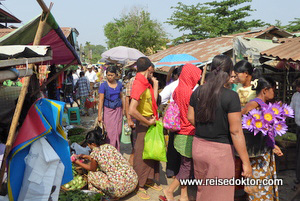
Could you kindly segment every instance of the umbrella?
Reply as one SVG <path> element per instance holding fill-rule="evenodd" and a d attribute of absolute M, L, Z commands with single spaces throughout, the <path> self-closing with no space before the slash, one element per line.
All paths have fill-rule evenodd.
<path fill-rule="evenodd" d="M 119 62 L 132 61 L 136 61 L 138 58 L 146 56 L 138 50 L 136 49 L 123 46 L 119 46 L 110 49 L 106 51 L 101 54 L 102 58 L 109 60 L 117 61 Z"/>
<path fill-rule="evenodd" d="M 203 63 L 199 61 L 199 60 L 192 56 L 188 54 L 172 54 L 163 58 L 155 64 L 155 67 L 170 66 L 170 67 L 173 66 L 183 65 L 187 63 L 195 64 L 199 64 Z"/>

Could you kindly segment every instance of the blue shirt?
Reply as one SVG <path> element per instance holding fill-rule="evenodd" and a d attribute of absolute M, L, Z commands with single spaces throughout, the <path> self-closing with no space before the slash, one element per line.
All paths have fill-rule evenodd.
<path fill-rule="evenodd" d="M 118 83 L 116 87 L 117 88 L 112 88 L 106 83 L 108 82 L 104 82 L 100 85 L 99 89 L 99 93 L 104 94 L 104 106 L 108 107 L 111 104 L 108 102 L 112 102 L 118 99 L 120 99 L 119 100 L 121 104 L 120 94 L 122 91 L 122 84 L 120 82 L 116 82 Z M 109 89 L 108 90 L 108 91 L 105 90 Z M 110 96 L 107 96 L 108 95 Z"/>

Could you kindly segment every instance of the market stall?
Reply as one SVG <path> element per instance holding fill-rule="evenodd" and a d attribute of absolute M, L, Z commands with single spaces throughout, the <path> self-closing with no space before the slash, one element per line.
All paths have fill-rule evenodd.
<path fill-rule="evenodd" d="M 42 0 L 37 0 L 43 10 L 41 15 L 23 26 L 0 39 L 0 45 L 23 45 L 23 47 L 17 46 L 18 51 L 12 52 L 13 48 L 0 50 L 0 57 L 3 58 L 0 62 L 0 68 L 24 64 L 25 70 L 16 71 L 11 68 L 7 69 L 1 73 L 2 80 L 13 79 L 21 75 L 25 76 L 22 87 L 13 94 L 19 94 L 14 101 L 14 107 L 9 107 L 11 114 L 11 121 L 7 123 L 10 125 L 0 174 L 0 179 L 2 183 L 6 165 L 8 166 L 8 173 L 7 184 L 9 200 L 17 200 L 30 199 L 33 190 L 44 188 L 39 192 L 40 200 L 49 199 L 57 200 L 60 190 L 60 185 L 67 183 L 73 179 L 72 168 L 70 157 L 70 150 L 66 136 L 61 126 L 64 103 L 47 99 L 40 99 L 40 85 L 36 81 L 38 76 L 30 76 L 38 72 L 39 64 L 67 64 L 64 68 L 53 77 L 58 76 L 63 70 L 68 68 L 72 64 L 80 64 L 80 60 L 74 49 L 67 40 L 50 12 L 52 5 L 48 8 Z M 34 153 L 48 153 L 36 159 L 33 158 L 29 160 L 28 156 L 34 155 Z M 40 168 L 40 173 L 44 172 L 44 176 L 34 174 L 33 168 Z M 34 186 L 32 178 L 40 179 L 39 186 Z M 50 172 L 45 171 L 45 164 L 52 167 Z M 47 48 L 40 48 L 36 48 L 36 45 L 47 45 Z M 32 102 L 26 102 L 25 97 Z M 9 57 L 14 59 L 7 61 Z M 29 163 L 26 163 L 25 156 Z M 23 112 L 26 116 L 22 117 Z M 33 167 L 29 165 L 35 164 Z"/>

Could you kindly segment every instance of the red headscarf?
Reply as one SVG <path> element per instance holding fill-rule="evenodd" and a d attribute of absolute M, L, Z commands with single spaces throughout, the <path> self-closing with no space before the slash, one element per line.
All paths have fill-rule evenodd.
<path fill-rule="evenodd" d="M 134 80 L 131 92 L 131 98 L 135 99 L 136 100 L 140 100 L 140 97 L 144 91 L 148 88 L 150 89 L 150 92 L 152 100 L 152 107 L 153 113 L 157 120 L 158 120 L 157 107 L 158 109 L 156 102 L 154 94 L 154 91 L 151 84 L 149 82 L 145 77 L 145 76 L 140 73 L 137 73 L 136 76 L 135 80 Z"/>
<path fill-rule="evenodd" d="M 200 80 L 202 71 L 199 68 L 192 64 L 188 64 L 184 65 L 179 78 L 179 83 L 173 94 L 173 98 L 177 105 L 178 105 L 180 112 L 180 124 L 181 128 L 179 132 L 178 131 L 179 134 L 188 135 L 194 135 L 195 133 L 195 127 L 188 121 L 187 116 L 188 109 L 190 98 L 193 92 L 193 89 L 196 85 L 199 80 Z"/>

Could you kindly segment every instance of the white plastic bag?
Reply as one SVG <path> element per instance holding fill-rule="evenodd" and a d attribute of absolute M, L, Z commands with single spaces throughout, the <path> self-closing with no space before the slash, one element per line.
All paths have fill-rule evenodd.
<path fill-rule="evenodd" d="M 88 147 L 83 147 L 76 143 L 72 143 L 71 146 L 72 149 L 74 149 L 76 154 L 78 155 L 83 154 L 85 155 L 89 155 L 90 150 L 91 151 L 89 147 L 87 146 Z"/>

